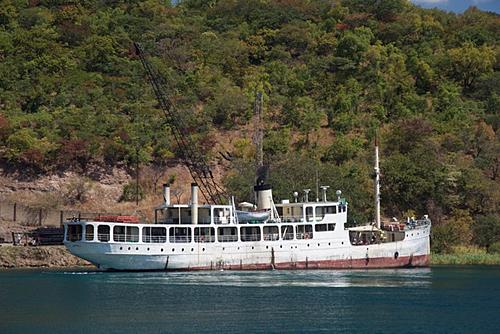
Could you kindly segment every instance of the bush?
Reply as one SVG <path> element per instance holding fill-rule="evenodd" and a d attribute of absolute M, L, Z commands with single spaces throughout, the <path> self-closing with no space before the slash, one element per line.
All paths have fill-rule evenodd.
<path fill-rule="evenodd" d="M 139 184 L 138 188 L 135 182 L 131 182 L 131 183 L 126 184 L 123 189 L 123 192 L 120 198 L 120 201 L 135 201 L 137 195 L 138 199 L 138 200 L 142 200 L 144 197 L 144 192 L 140 184 Z"/>
<path fill-rule="evenodd" d="M 66 188 L 63 192 L 64 193 L 63 198 L 65 204 L 74 205 L 78 203 L 85 203 L 89 199 L 91 191 L 94 185 L 91 180 L 85 177 L 79 177 L 69 182 Z"/>
<path fill-rule="evenodd" d="M 456 246 L 465 246 L 470 244 L 471 238 L 471 232 L 470 227 L 472 224 L 472 219 L 466 210 L 459 210 L 457 209 L 449 219 L 441 224 L 433 227 L 431 232 L 432 242 L 431 246 L 434 253 L 451 253 Z"/>
<path fill-rule="evenodd" d="M 492 244 L 488 247 L 488 253 L 494 254 L 492 253 L 499 253 L 500 255 L 500 241 L 498 241 Z"/>

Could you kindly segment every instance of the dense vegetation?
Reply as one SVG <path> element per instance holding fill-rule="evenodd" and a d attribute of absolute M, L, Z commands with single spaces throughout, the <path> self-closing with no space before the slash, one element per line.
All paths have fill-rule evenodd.
<path fill-rule="evenodd" d="M 500 114 L 500 16 L 471 8 L 461 15 L 419 8 L 404 0 L 356 0 L 344 1 L 258 0 L 182 1 L 176 7 L 163 0 L 96 1 L 0 0 L 0 157 L 7 165 L 37 172 L 52 172 L 66 168 L 83 169 L 90 163 L 107 165 L 128 164 L 137 159 L 157 167 L 179 156 L 131 45 L 132 41 L 140 41 L 151 54 L 151 60 L 168 82 L 171 97 L 186 116 L 195 140 L 206 149 L 209 158 L 218 156 L 212 149 L 214 132 L 243 129 L 252 121 L 252 102 L 257 91 L 263 91 L 266 122 L 265 154 L 277 198 L 290 198 L 292 190 L 316 189 L 316 174 L 321 183 L 342 189 L 351 203 L 352 220 L 362 222 L 372 218 L 371 171 L 373 141 L 377 134 L 381 140 L 383 205 L 386 217 L 429 213 L 435 223 L 433 245 L 438 252 L 460 244 L 487 246 L 500 240 L 500 143 L 499 138 Z M 227 188 L 241 199 L 249 199 L 255 171 L 251 138 L 230 138 L 233 158 L 225 180 Z"/>

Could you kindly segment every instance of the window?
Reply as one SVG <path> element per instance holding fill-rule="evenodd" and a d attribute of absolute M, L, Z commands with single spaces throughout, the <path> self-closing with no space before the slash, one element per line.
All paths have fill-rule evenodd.
<path fill-rule="evenodd" d="M 252 227 L 243 227 L 240 229 L 241 237 L 241 241 L 245 242 L 256 241 L 260 241 L 261 239 L 261 234 L 260 227 L 256 226 Z"/>
<path fill-rule="evenodd" d="M 214 223 L 217 224 L 228 224 L 230 221 L 230 212 L 229 208 L 215 208 L 213 209 Z"/>
<path fill-rule="evenodd" d="M 263 229 L 264 240 L 268 241 L 272 241 L 279 240 L 279 230 L 277 226 L 264 226 Z"/>
<path fill-rule="evenodd" d="M 218 241 L 221 242 L 234 242 L 238 241 L 237 231 L 237 227 L 219 227 L 218 230 Z"/>
<path fill-rule="evenodd" d="M 116 242 L 138 242 L 139 240 L 139 228 L 134 226 L 124 226 L 118 225 L 113 227 L 113 240 Z"/>
<path fill-rule="evenodd" d="M 209 224 L 211 223 L 210 208 L 202 208 L 202 207 L 198 209 L 198 224 Z"/>
<path fill-rule="evenodd" d="M 306 213 L 306 217 L 307 221 L 312 221 L 313 219 L 313 208 L 309 206 L 305 208 Z"/>
<path fill-rule="evenodd" d="M 215 229 L 212 227 L 196 227 L 194 230 L 194 238 L 195 242 L 203 243 L 214 242 L 215 242 Z"/>
<path fill-rule="evenodd" d="M 297 225 L 296 238 L 299 239 L 311 239 L 313 238 L 313 234 L 312 225 Z"/>
<path fill-rule="evenodd" d="M 134 226 L 126 226 L 126 230 L 125 228 L 126 233 L 125 235 L 127 237 L 125 238 L 127 242 L 139 242 L 139 228 Z"/>
<path fill-rule="evenodd" d="M 94 226 L 92 225 L 86 225 L 85 230 L 85 240 L 90 241 L 92 241 L 94 238 Z"/>
<path fill-rule="evenodd" d="M 278 207 L 277 205 L 276 209 L 278 214 L 278 216 L 282 217 L 283 215 L 283 207 Z"/>
<path fill-rule="evenodd" d="M 114 226 L 113 231 L 113 240 L 116 242 L 124 242 L 125 240 L 125 226 Z"/>
<path fill-rule="evenodd" d="M 316 218 L 317 220 L 321 220 L 324 218 L 325 214 L 335 214 L 337 213 L 336 206 L 319 206 L 315 208 Z"/>
<path fill-rule="evenodd" d="M 335 229 L 335 224 L 316 224 L 315 227 L 315 231 L 317 232 L 334 231 Z"/>
<path fill-rule="evenodd" d="M 143 227 L 142 241 L 146 243 L 165 243 L 166 241 L 167 233 L 166 228 L 162 227 Z"/>
<path fill-rule="evenodd" d="M 187 243 L 191 242 L 191 228 L 187 227 L 171 227 L 169 230 L 169 238 L 170 242 L 175 243 Z"/>
<path fill-rule="evenodd" d="M 293 240 L 294 238 L 294 232 L 293 225 L 283 225 L 285 226 L 281 226 L 281 236 L 283 240 Z"/>
<path fill-rule="evenodd" d="M 76 224 L 78 225 L 74 225 L 72 224 L 67 226 L 67 240 L 74 242 L 76 241 L 80 241 L 82 238 L 82 229 L 83 231 L 82 225 Z"/>
<path fill-rule="evenodd" d="M 102 242 L 108 242 L 110 239 L 110 226 L 106 225 L 99 225 L 97 230 L 98 236 L 98 240 Z"/>

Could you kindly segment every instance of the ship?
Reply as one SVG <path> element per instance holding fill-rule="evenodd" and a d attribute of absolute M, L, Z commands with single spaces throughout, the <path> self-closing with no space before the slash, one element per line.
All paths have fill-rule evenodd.
<path fill-rule="evenodd" d="M 235 204 L 234 198 L 229 199 L 225 205 L 199 203 L 198 184 L 192 182 L 190 202 L 185 204 L 174 204 L 170 199 L 170 184 L 163 185 L 163 203 L 155 208 L 154 223 L 142 223 L 132 217 L 108 216 L 85 220 L 74 219 L 64 223 L 64 244 L 71 253 L 94 264 L 98 269 L 133 271 L 246 270 L 338 269 L 424 267 L 429 265 L 431 221 L 427 215 L 419 219 L 412 217 L 403 222 L 395 220 L 381 223 L 380 214 L 380 175 L 378 155 L 378 147 L 376 145 L 374 175 L 375 183 L 375 221 L 365 225 L 349 227 L 347 223 L 349 204 L 338 189 L 330 200 L 327 186 L 323 186 L 321 199 L 309 201 L 309 189 L 305 189 L 302 195 L 294 191 L 292 200 L 281 200 L 279 204 L 274 202 L 271 185 L 260 182 L 254 186 L 256 204 L 246 203 Z"/>

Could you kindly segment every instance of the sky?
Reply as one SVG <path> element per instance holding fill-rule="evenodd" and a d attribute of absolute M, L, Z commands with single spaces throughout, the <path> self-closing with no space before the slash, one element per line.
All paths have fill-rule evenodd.
<path fill-rule="evenodd" d="M 469 7 L 472 6 L 476 6 L 482 10 L 495 12 L 500 14 L 500 0 L 410 0 L 414 3 L 422 7 L 429 8 L 434 8 L 436 7 L 444 10 L 451 11 L 458 13 L 461 13 Z"/>

